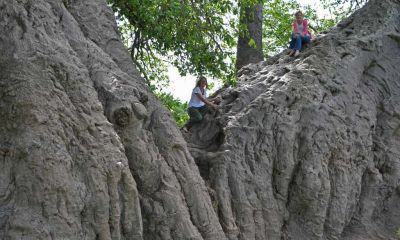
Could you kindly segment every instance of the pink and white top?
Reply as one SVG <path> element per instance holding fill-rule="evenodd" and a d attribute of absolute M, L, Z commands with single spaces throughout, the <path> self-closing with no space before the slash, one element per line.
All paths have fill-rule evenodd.
<path fill-rule="evenodd" d="M 301 30 L 301 29 L 300 29 L 299 29 L 297 21 L 295 20 L 292 25 L 293 27 L 293 32 L 296 33 L 303 33 L 303 35 L 307 35 L 311 37 L 311 34 L 308 29 L 308 22 L 305 18 L 302 23 L 303 28 L 302 26 L 302 31 L 303 32 L 299 32 L 299 30 Z"/>

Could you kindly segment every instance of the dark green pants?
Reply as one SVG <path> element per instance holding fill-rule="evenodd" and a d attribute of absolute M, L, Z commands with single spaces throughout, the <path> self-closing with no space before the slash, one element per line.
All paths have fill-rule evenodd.
<path fill-rule="evenodd" d="M 196 108 L 197 107 L 189 107 L 188 110 L 187 109 L 190 118 L 188 122 L 187 121 L 186 126 L 188 129 L 192 127 L 194 123 L 200 122 L 209 111 L 209 109 L 205 104 L 204 106 Z"/>

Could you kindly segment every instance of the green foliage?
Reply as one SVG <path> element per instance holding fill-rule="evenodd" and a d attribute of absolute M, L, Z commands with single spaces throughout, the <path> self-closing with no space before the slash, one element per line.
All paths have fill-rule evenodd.
<path fill-rule="evenodd" d="M 256 48 L 256 44 L 254 40 L 255 39 L 250 38 L 249 43 L 248 43 L 250 47 L 255 48 Z"/>
<path fill-rule="evenodd" d="M 399 240 L 400 238 L 400 227 L 396 232 L 396 236 Z"/>
<path fill-rule="evenodd" d="M 234 26 L 233 20 L 226 18 L 234 7 L 231 1 L 225 0 L 214 1 L 208 0 L 203 1 L 187 0 L 164 0 L 154 1 L 132 0 L 108 0 L 116 14 L 121 26 L 121 31 L 125 38 L 125 43 L 129 46 L 132 57 L 143 76 L 151 83 L 157 78 L 164 82 L 165 65 L 159 64 L 166 61 L 177 67 L 181 75 L 192 74 L 206 74 L 221 79 L 225 79 L 233 74 L 229 73 L 232 69 L 225 60 L 234 52 L 232 50 L 236 43 L 230 26 Z"/>
<path fill-rule="evenodd" d="M 184 124 L 188 121 L 189 117 L 187 113 L 188 104 L 180 102 L 178 99 L 174 98 L 171 94 L 163 93 L 155 93 L 158 97 L 163 103 L 171 112 L 179 127 L 183 127 Z"/>

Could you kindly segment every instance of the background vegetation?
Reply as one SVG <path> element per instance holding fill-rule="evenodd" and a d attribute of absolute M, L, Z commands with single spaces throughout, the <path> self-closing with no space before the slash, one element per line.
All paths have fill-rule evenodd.
<path fill-rule="evenodd" d="M 151 89 L 171 111 L 179 126 L 183 125 L 188 118 L 186 112 L 187 104 L 181 102 L 163 90 L 169 83 L 167 69 L 169 65 L 175 66 L 183 77 L 188 74 L 197 75 L 205 75 L 221 81 L 226 85 L 234 85 L 236 81 L 235 73 L 236 51 L 238 34 L 246 26 L 241 26 L 238 20 L 241 9 L 258 3 L 263 3 L 263 55 L 267 57 L 273 55 L 287 47 L 290 36 L 294 11 L 302 10 L 310 21 L 311 27 L 315 33 L 329 28 L 364 4 L 368 0 L 320 0 L 323 5 L 330 13 L 330 17 L 326 18 L 318 16 L 316 9 L 311 6 L 301 6 L 297 0 L 158 0 L 108 0 L 115 12 L 123 40 L 128 49 L 135 64 Z M 252 44 L 251 37 L 248 44 Z"/>

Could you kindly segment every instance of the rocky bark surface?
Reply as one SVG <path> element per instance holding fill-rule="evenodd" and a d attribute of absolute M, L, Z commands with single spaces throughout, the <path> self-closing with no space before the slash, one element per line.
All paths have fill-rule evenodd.
<path fill-rule="evenodd" d="M 223 100 L 219 112 L 193 128 L 186 142 L 167 111 L 147 89 L 119 39 L 113 14 L 104 0 L 0 0 L 0 165 L 0 239 L 241 239 L 393 239 L 395 229 L 400 226 L 400 107 L 400 18 L 400 3 L 395 0 L 375 0 L 317 40 L 296 60 L 279 54 L 265 62 L 241 68 L 239 87 L 220 91 Z"/>
<path fill-rule="evenodd" d="M 330 31 L 320 36 L 296 59 L 281 54 L 258 64 L 246 66 L 239 71 L 239 87 L 220 91 L 223 101 L 217 116 L 197 126 L 187 138 L 191 145 L 191 151 L 208 186 L 215 191 L 215 203 L 222 226 L 230 239 L 395 239 L 395 232 L 400 226 L 400 54 L 400 2 L 371 0 L 367 5 Z"/>
<path fill-rule="evenodd" d="M 58 0 L 0 0 L 0 7 L 0 121 L 0 136 L 1 170 L 0 179 L 0 239 L 226 239 L 203 181 L 180 133 L 168 112 L 147 89 L 143 80 L 133 66 L 128 53 L 120 41 L 113 13 L 104 0 Z"/>

